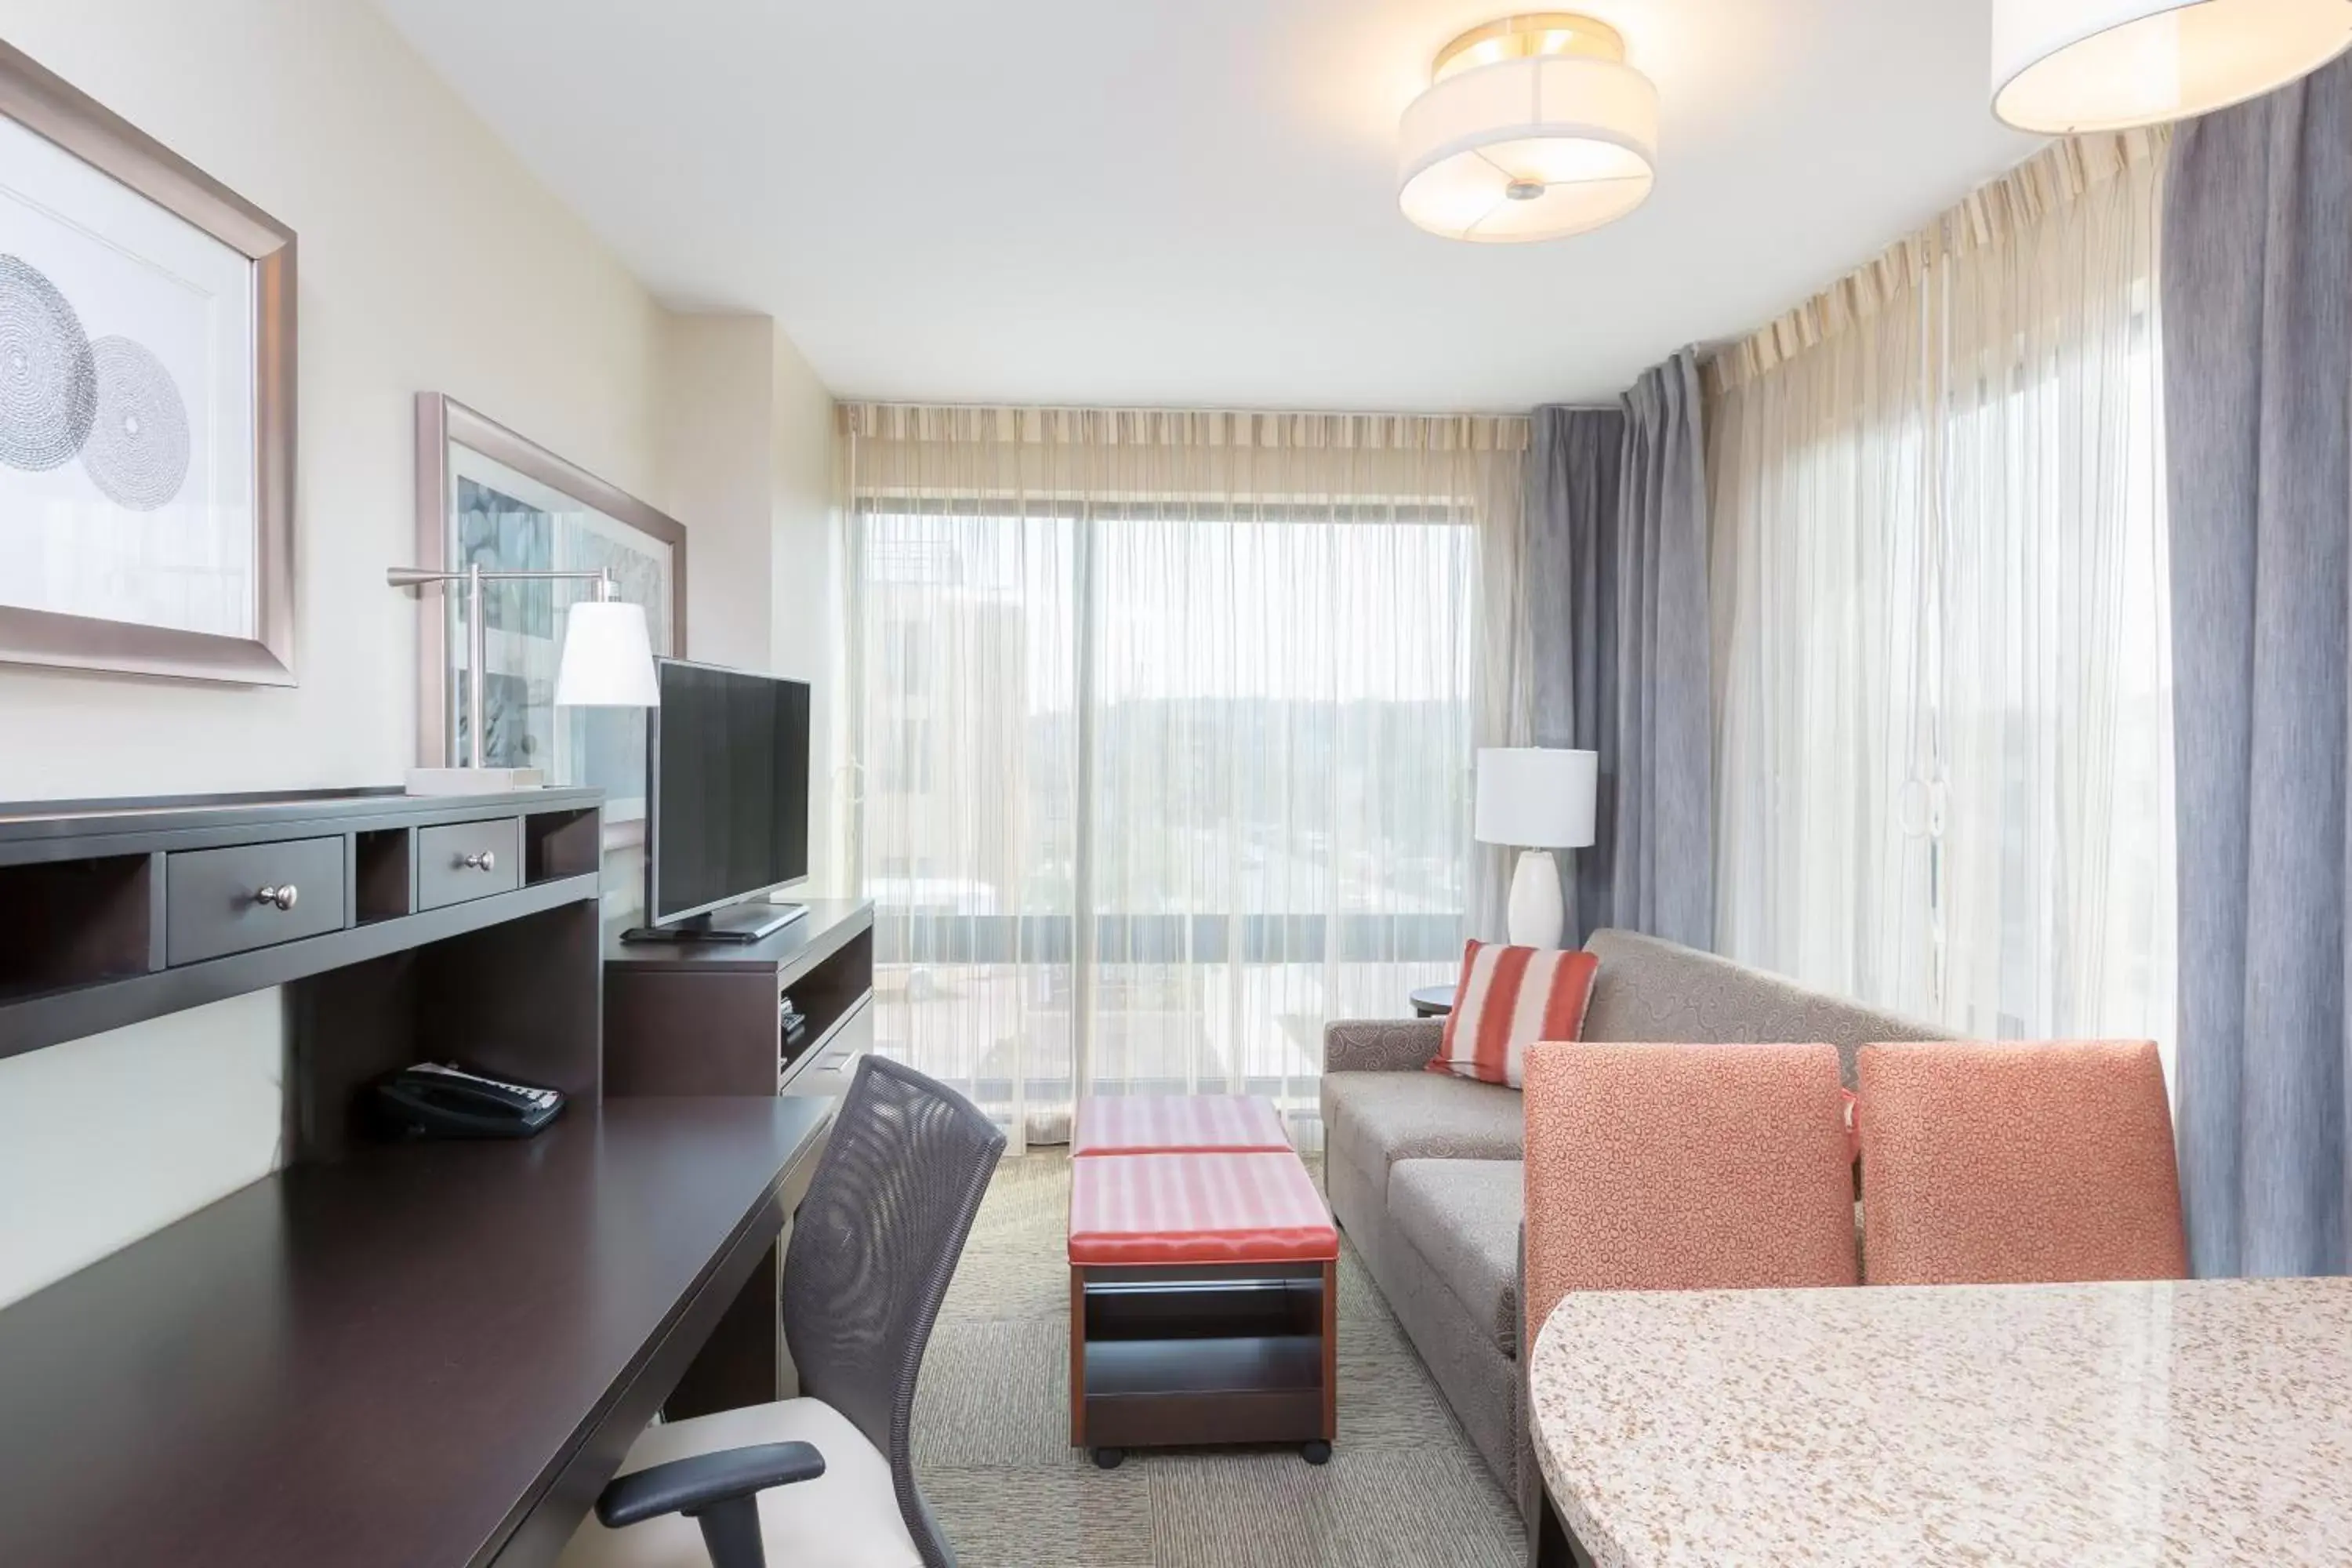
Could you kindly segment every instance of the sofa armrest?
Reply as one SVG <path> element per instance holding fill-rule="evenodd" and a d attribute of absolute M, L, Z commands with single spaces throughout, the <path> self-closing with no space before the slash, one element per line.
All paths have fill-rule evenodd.
<path fill-rule="evenodd" d="M 1324 1033 L 1324 1071 L 1420 1071 L 1438 1054 L 1443 1043 L 1444 1019 L 1384 1019 L 1336 1021 L 1327 1024 Z"/>

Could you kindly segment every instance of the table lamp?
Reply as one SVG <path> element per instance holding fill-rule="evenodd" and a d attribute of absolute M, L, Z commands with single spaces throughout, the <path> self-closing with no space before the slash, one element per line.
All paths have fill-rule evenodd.
<path fill-rule="evenodd" d="M 1561 879 L 1551 849 L 1589 846 L 1594 842 L 1598 755 L 1595 752 L 1543 748 L 1484 748 L 1477 751 L 1474 835 L 1482 843 L 1520 847 L 1507 903 L 1507 936 L 1514 945 L 1550 949 L 1561 945 L 1565 917 Z"/>
<path fill-rule="evenodd" d="M 417 795 L 473 795 L 540 787 L 545 781 L 540 768 L 488 768 L 485 761 L 487 632 L 482 589 L 485 582 L 577 581 L 595 583 L 595 596 L 568 608 L 553 700 L 557 706 L 654 708 L 659 704 L 657 681 L 644 608 L 617 599 L 617 586 L 610 571 L 485 571 L 472 563 L 461 572 L 393 567 L 386 575 L 392 586 L 408 588 L 463 582 L 467 586 L 468 759 L 466 767 L 410 769 L 405 792 Z"/>

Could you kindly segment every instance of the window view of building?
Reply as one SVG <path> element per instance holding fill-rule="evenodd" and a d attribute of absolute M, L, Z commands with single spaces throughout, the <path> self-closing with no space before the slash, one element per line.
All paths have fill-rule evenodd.
<path fill-rule="evenodd" d="M 1145 1089 L 1247 1088 L 1310 1110 L 1324 1021 L 1350 1012 L 1391 1013 L 1410 987 L 1444 978 L 1458 964 L 1466 897 L 1472 681 L 1466 605 L 1475 566 L 1474 530 L 1458 522 L 1134 515 L 1090 518 L 891 512 L 876 509 L 858 517 L 862 656 L 872 661 L 863 717 L 859 858 L 877 913 L 878 1045 L 970 1089 L 993 1112 L 1051 1132 L 1080 1088 L 1073 1059 L 1089 1062 L 1088 1082 Z"/>

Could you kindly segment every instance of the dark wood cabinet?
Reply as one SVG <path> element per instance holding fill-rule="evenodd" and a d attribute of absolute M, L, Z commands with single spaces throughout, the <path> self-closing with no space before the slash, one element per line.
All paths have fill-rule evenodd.
<path fill-rule="evenodd" d="M 607 943 L 604 1004 L 606 1092 L 617 1095 L 797 1094 L 839 1095 L 872 1039 L 872 907 L 865 901 L 818 900 L 803 918 L 755 943 L 611 942 Z M 788 1033 L 782 1009 L 786 996 L 796 1005 L 803 1026 Z"/>
<path fill-rule="evenodd" d="M 600 791 L 560 788 L 468 798 L 416 798 L 388 790 L 0 805 L 0 1057 L 11 1056 L 270 986 L 287 986 L 294 1026 L 289 1163 L 340 1155 L 344 1105 L 364 1078 L 428 1058 L 464 1057 L 486 1070 L 559 1087 L 592 1100 L 601 1091 Z M 464 890 L 446 896 L 429 873 L 446 857 Z M 464 868 L 463 856 L 488 850 L 489 869 Z"/>
<path fill-rule="evenodd" d="M 437 908 L 511 889 L 520 884 L 520 819 L 511 816 L 447 825 L 420 830 L 418 835 L 417 903 L 420 909 Z"/>
<path fill-rule="evenodd" d="M 282 986 L 288 1027 L 285 1168 L 0 1311 L 0 1563 L 62 1568 L 136 1563 L 547 1568 L 650 1416 L 667 1402 L 713 1410 L 771 1397 L 777 1385 L 777 1236 L 811 1178 L 829 1110 L 820 1099 L 777 1095 L 775 993 L 849 951 L 846 933 L 742 968 L 711 967 L 712 993 L 764 993 L 765 1100 L 639 1094 L 615 1102 L 604 1069 L 600 793 L 560 788 L 466 798 L 415 799 L 391 790 L 0 805 L 0 1057 L 15 1056 L 245 993 Z M 564 1114 L 531 1140 L 387 1144 L 362 1113 L 371 1079 L 428 1058 L 566 1091 Z M 662 1032 L 677 1059 L 731 1033 L 690 1012 L 685 1029 Z M 805 982 L 835 1015 L 827 1042 L 846 1040 L 842 969 Z M 835 931 L 841 910 L 803 934 Z"/>
<path fill-rule="evenodd" d="M 179 965 L 336 931 L 344 927 L 344 841 L 339 837 L 317 837 L 249 846 L 179 852 L 166 856 L 166 963 Z"/>
<path fill-rule="evenodd" d="M 861 901 L 819 900 L 790 926 L 751 943 L 607 942 L 604 997 L 604 1092 L 611 1097 L 738 1096 L 826 1100 L 845 1092 L 858 1059 L 873 1044 L 873 942 L 871 904 Z M 785 1398 L 795 1391 L 795 1379 L 781 1335 L 782 1263 L 790 1222 L 753 1279 L 712 1333 L 705 1351 L 663 1407 L 673 1420 L 741 1405 L 751 1387 Z M 792 1215 L 813 1172 L 813 1159 L 798 1172 L 798 1185 L 784 1194 L 783 1213 Z M 789 996 L 801 1018 L 797 1030 L 785 1026 L 784 998 Z"/>

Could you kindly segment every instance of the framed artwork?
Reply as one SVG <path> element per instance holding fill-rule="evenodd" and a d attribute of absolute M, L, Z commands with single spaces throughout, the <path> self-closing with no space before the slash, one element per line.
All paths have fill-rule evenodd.
<path fill-rule="evenodd" d="M 295 234 L 16 50 L 0 44 L 0 660 L 257 685 L 294 684 Z"/>
<path fill-rule="evenodd" d="M 430 570 L 612 571 L 622 599 L 644 606 L 654 653 L 676 657 L 685 647 L 686 531 L 682 524 L 446 395 L 422 393 L 417 399 L 417 564 Z M 566 583 L 486 584 L 485 763 L 492 767 L 539 767 L 551 784 L 592 784 L 605 789 L 607 846 L 640 840 L 646 810 L 646 722 L 643 711 L 623 709 L 558 709 L 553 702 L 563 606 L 593 594 L 593 584 Z M 467 754 L 475 716 L 466 710 L 469 632 L 464 592 L 447 588 L 420 595 L 420 765 L 445 766 Z"/>

